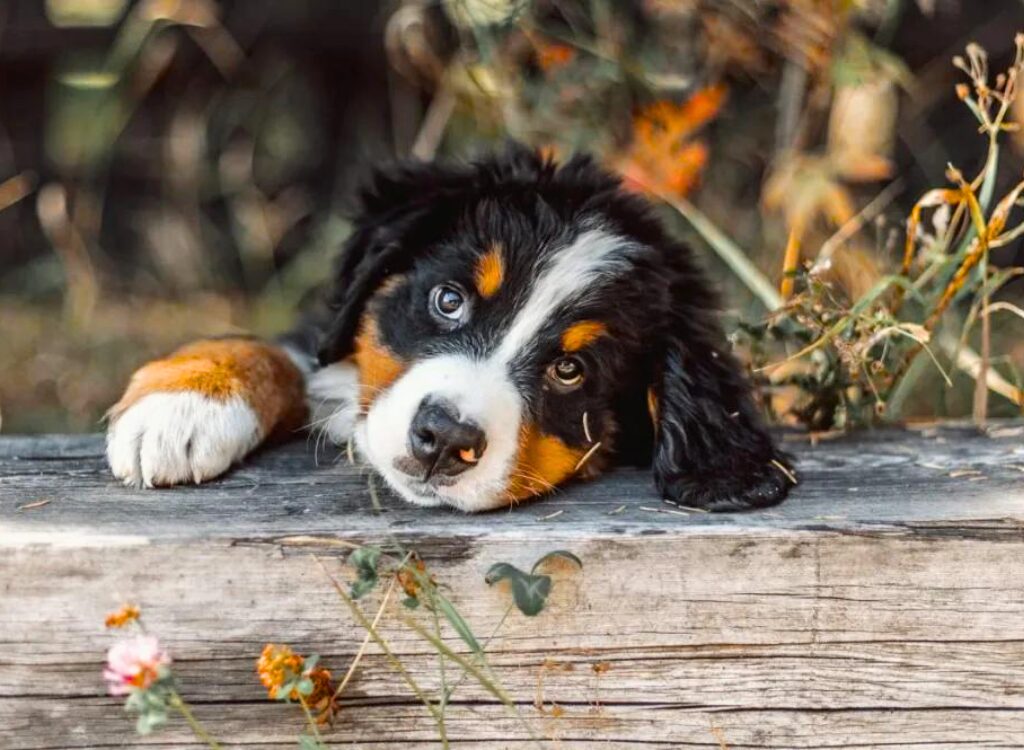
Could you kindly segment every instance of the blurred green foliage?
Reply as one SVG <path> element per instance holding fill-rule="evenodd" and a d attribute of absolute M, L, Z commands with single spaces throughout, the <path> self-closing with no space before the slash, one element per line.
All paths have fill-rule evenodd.
<path fill-rule="evenodd" d="M 957 351 L 975 349 L 1011 392 L 1024 361 L 1020 318 L 1003 314 L 996 326 L 966 328 L 983 298 L 1014 306 L 1020 297 L 1015 268 L 1024 265 L 1018 242 L 994 249 L 951 302 L 927 344 L 933 356 L 899 369 L 931 307 L 914 296 L 900 312 L 876 285 L 900 271 L 905 216 L 925 191 L 945 185 L 948 162 L 986 181 L 990 201 L 1007 193 L 1024 167 L 1021 136 L 1005 132 L 996 168 L 988 170 L 985 142 L 954 93 L 959 73 L 948 63 L 971 34 L 990 52 L 994 72 L 1014 55 L 1011 29 L 1024 28 L 1024 7 L 1016 0 L 933 4 L 911 0 L 709 0 L 614 3 L 607 0 L 454 0 L 376 4 L 262 0 L 12 0 L 0 12 L 0 400 L 4 431 L 93 430 L 135 366 L 191 338 L 234 331 L 275 334 L 287 327 L 303 294 L 321 279 L 348 231 L 349 198 L 369 165 L 394 156 L 464 156 L 513 136 L 558 157 L 584 148 L 655 201 L 673 229 L 703 248 L 729 299 L 728 321 L 739 350 L 757 368 L 768 406 L 778 419 L 824 429 L 894 417 L 927 418 L 978 413 L 974 374 L 957 364 Z M 971 225 L 928 211 L 923 230 L 962 243 Z M 943 292 L 917 284 L 923 269 L 944 261 L 930 244 L 903 279 L 928 295 Z M 1012 398 L 995 394 L 985 405 L 998 416 L 1020 413 Z M 845 326 L 805 356 L 790 358 L 839 322 Z M 956 347 L 934 347 L 933 334 L 959 341 Z"/>

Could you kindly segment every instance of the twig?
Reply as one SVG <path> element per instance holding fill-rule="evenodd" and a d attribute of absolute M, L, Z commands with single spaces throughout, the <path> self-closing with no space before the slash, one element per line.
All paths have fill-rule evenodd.
<path fill-rule="evenodd" d="M 771 311 L 783 306 L 783 299 L 768 279 L 749 259 L 740 247 L 728 237 L 691 203 L 684 198 L 671 196 L 644 183 L 644 188 L 678 212 L 709 245 L 758 299 Z"/>
<path fill-rule="evenodd" d="M 448 687 L 445 665 L 445 657 L 439 650 L 438 659 L 441 688 L 438 703 L 438 729 L 442 746 L 446 750 L 450 747 L 447 735 L 445 715 L 447 705 Z M 441 627 L 433 587 L 427 587 L 430 597 L 430 608 L 434 625 L 435 633 L 439 641 L 441 637 Z"/>
<path fill-rule="evenodd" d="M 578 472 L 594 454 L 597 450 L 601 448 L 602 444 L 603 443 L 599 442 L 593 445 L 581 458 L 573 469 L 573 473 Z"/>
<path fill-rule="evenodd" d="M 334 694 L 335 698 L 339 697 L 353 676 L 357 666 L 364 654 L 366 648 L 371 638 L 370 632 L 367 632 L 350 665 Z M 392 577 L 390 584 L 387 589 L 376 614 L 372 622 L 372 625 L 375 629 L 378 625 L 389 600 L 397 583 L 397 578 Z"/>
<path fill-rule="evenodd" d="M 495 697 L 508 707 L 514 709 L 514 704 L 502 687 L 485 674 L 478 666 L 452 650 L 442 641 L 411 618 L 400 614 L 397 617 L 408 627 L 430 643 L 433 647 L 456 663 L 465 671 L 475 678 L 479 684 Z"/>
<path fill-rule="evenodd" d="M 1002 396 L 1018 406 L 1024 405 L 1024 391 L 1014 386 L 995 370 L 990 369 L 985 373 L 984 380 L 989 390 Z M 969 347 L 963 347 L 956 354 L 956 367 L 976 380 L 981 377 L 981 357 Z M 943 340 L 941 345 L 948 351 L 955 350 L 956 343 Z"/>
<path fill-rule="evenodd" d="M 442 80 L 440 87 L 432 100 L 410 152 L 413 157 L 426 161 L 432 159 L 440 146 L 447 125 L 455 108 L 456 98 L 450 87 Z"/>
<path fill-rule="evenodd" d="M 346 604 L 357 621 L 370 635 L 384 653 L 388 662 L 406 683 L 415 695 L 424 705 L 436 721 L 439 717 L 433 704 L 409 673 L 399 659 L 393 652 L 387 643 L 344 589 L 329 572 L 321 559 L 317 555 L 312 555 L 313 559 L 320 567 L 339 595 Z"/>
<path fill-rule="evenodd" d="M 791 470 L 775 458 L 771 462 L 779 471 L 785 475 L 790 482 L 794 485 L 799 484 L 796 477 Z"/>
<path fill-rule="evenodd" d="M 881 191 L 860 211 L 851 219 L 845 223 L 830 237 L 821 245 L 811 273 L 821 270 L 831 258 L 837 248 L 860 231 L 866 223 L 880 214 L 887 206 L 891 204 L 903 189 L 904 185 L 902 178 L 898 178 L 889 184 Z"/>
<path fill-rule="evenodd" d="M 304 696 L 299 695 L 299 702 L 305 715 L 313 736 L 319 747 L 324 747 L 323 739 L 320 733 L 315 720 L 309 708 Z"/>
<path fill-rule="evenodd" d="M 207 731 L 195 717 L 187 703 L 183 700 L 178 692 L 172 689 L 170 693 L 169 700 L 171 706 L 178 710 L 197 737 L 208 745 L 213 750 L 221 750 L 221 746 Z"/>

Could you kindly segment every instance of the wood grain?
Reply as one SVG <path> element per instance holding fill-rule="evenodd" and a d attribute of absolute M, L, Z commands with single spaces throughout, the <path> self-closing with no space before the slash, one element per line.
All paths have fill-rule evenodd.
<path fill-rule="evenodd" d="M 363 636 L 313 556 L 339 577 L 350 575 L 342 561 L 351 543 L 396 541 L 416 549 L 449 588 L 451 598 L 481 639 L 495 628 L 508 606 L 508 593 L 485 585 L 483 573 L 496 561 L 524 566 L 551 549 L 568 548 L 583 559 L 584 571 L 558 570 L 548 609 L 532 620 L 514 612 L 488 650 L 495 671 L 543 748 L 629 748 L 1024 747 L 1024 437 L 1010 429 L 995 439 L 964 430 L 892 431 L 812 445 L 793 441 L 804 481 L 787 504 L 765 513 L 683 516 L 642 510 L 661 507 L 644 472 L 621 472 L 514 510 L 478 516 L 409 508 L 380 491 L 386 512 L 373 513 L 363 472 L 298 444 L 265 452 L 220 482 L 201 488 L 138 492 L 119 487 L 106 475 L 100 438 L 7 438 L 0 447 L 0 748 L 16 750 L 121 746 L 197 747 L 180 721 L 141 741 L 115 699 L 105 697 L 99 669 L 113 637 L 102 628 L 103 614 L 127 599 L 142 604 L 148 626 L 171 650 L 183 694 L 228 747 L 292 748 L 301 725 L 296 709 L 267 702 L 254 672 L 255 659 L 265 641 L 285 641 L 343 673 Z M 348 691 L 331 743 L 367 748 L 437 748 L 434 724 L 372 646 Z M 456 693 L 447 719 L 453 747 L 532 748 L 524 725 L 469 680 Z M 414 677 L 428 687 L 437 685 L 436 657 L 390 614 L 382 628 Z M 454 632 L 445 633 L 451 648 L 467 651 Z"/>

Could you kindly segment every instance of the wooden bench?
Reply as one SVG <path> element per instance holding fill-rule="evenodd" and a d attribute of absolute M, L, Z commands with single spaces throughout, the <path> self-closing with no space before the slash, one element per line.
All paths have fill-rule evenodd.
<path fill-rule="evenodd" d="M 342 674 L 364 636 L 315 558 L 341 578 L 351 543 L 399 541 L 420 553 L 478 636 L 490 635 L 510 602 L 508 592 L 484 583 L 484 572 L 496 561 L 526 567 L 547 551 L 566 548 L 582 558 L 584 570 L 558 572 L 547 608 L 534 619 L 513 612 L 487 650 L 492 666 L 544 748 L 1018 747 L 1024 745 L 1024 429 L 1011 424 L 984 436 L 963 428 L 882 431 L 816 443 L 788 435 L 804 481 L 787 503 L 770 511 L 727 515 L 690 512 L 659 502 L 646 472 L 624 471 L 512 510 L 474 516 L 409 507 L 380 490 L 377 511 L 365 470 L 303 442 L 265 451 L 212 486 L 137 492 L 115 484 L 106 470 L 100 436 L 5 438 L 0 448 L 0 748 L 197 747 L 180 719 L 141 741 L 117 701 L 106 696 L 99 672 L 114 634 L 104 630 L 103 615 L 126 600 L 141 603 L 147 625 L 172 652 L 182 693 L 226 747 L 292 748 L 303 723 L 296 707 L 268 702 L 253 667 L 265 642 L 287 642 Z M 366 748 L 438 748 L 435 724 L 372 644 L 345 694 L 331 743 Z M 523 726 L 493 696 L 467 680 L 448 707 L 448 734 L 454 748 L 534 748 Z M 381 628 L 418 682 L 437 685 L 436 654 L 397 620 L 385 615 Z M 445 641 L 459 653 L 468 650 L 453 632 Z"/>

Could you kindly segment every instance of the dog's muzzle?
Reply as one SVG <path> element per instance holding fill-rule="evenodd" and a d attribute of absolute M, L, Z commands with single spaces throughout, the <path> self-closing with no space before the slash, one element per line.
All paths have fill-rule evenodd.
<path fill-rule="evenodd" d="M 457 409 L 450 402 L 427 395 L 420 404 L 410 425 L 408 437 L 412 461 L 403 461 L 399 469 L 425 482 L 435 477 L 439 484 L 444 484 L 443 478 L 455 478 L 479 462 L 486 448 L 486 437 L 484 431 L 472 421 L 460 419 Z"/>

